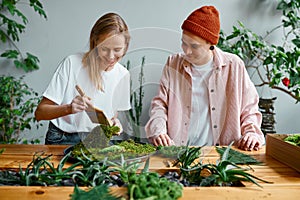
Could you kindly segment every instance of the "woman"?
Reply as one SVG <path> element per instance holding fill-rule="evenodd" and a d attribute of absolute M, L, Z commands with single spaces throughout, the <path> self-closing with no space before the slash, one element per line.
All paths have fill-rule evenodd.
<path fill-rule="evenodd" d="M 184 53 L 175 54 L 169 57 L 163 71 L 160 83 L 159 93 L 152 101 L 152 107 L 150 119 L 145 127 L 148 139 L 155 145 L 186 145 L 186 144 L 199 146 L 210 145 L 229 145 L 233 140 L 240 149 L 249 150 L 258 150 L 264 142 L 264 136 L 260 129 L 261 120 L 262 120 L 261 114 L 258 110 L 258 95 L 255 88 L 248 75 L 243 62 L 240 58 L 235 55 L 224 52 L 215 46 L 218 42 L 220 29 L 219 13 L 214 6 L 203 6 L 190 14 L 182 25 L 182 48 Z"/>
<path fill-rule="evenodd" d="M 49 84 L 43 95 L 43 97 L 35 112 L 35 116 L 38 121 L 43 120 L 50 120 L 48 130 L 46 135 L 45 144 L 75 144 L 81 141 L 81 135 L 91 131 L 97 124 L 92 122 L 85 111 L 90 111 L 96 108 L 103 110 L 106 116 L 111 119 L 114 125 L 121 126 L 117 118 L 117 111 L 126 110 L 130 109 L 130 76 L 128 70 L 117 62 L 125 55 L 128 48 L 130 37 L 128 32 L 128 28 L 125 22 L 118 14 L 112 13 L 108 13 L 99 18 L 90 32 L 89 51 L 85 53 L 79 53 L 68 56 L 60 63 Z M 81 96 L 76 89 L 76 85 L 80 86 L 85 94 Z"/>

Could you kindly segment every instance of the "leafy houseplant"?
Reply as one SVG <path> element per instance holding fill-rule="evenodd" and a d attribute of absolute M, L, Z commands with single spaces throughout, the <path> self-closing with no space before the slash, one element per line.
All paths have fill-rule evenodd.
<path fill-rule="evenodd" d="M 24 77 L 18 78 L 11 76 L 1 76 L 0 79 L 1 88 L 0 93 L 0 143 L 13 143 L 20 142 L 20 136 L 21 132 L 27 129 L 31 129 L 31 123 L 36 121 L 32 114 L 39 101 L 38 94 L 30 88 L 22 81 Z M 37 140 L 32 143 L 38 143 L 39 141 Z M 39 124 L 36 125 L 39 126 Z"/>
<path fill-rule="evenodd" d="M 300 68 L 299 64 L 300 52 L 300 18 L 299 14 L 300 2 L 299 0 L 292 1 L 288 0 L 279 0 L 276 8 L 282 12 L 282 18 L 281 22 L 278 26 L 267 32 L 266 36 L 263 37 L 258 35 L 244 26 L 242 22 L 239 22 L 239 27 L 234 26 L 232 34 L 226 35 L 222 30 L 218 46 L 225 51 L 231 52 L 241 57 L 244 61 L 249 73 L 253 72 L 252 76 L 257 75 L 260 82 L 254 84 L 258 87 L 264 86 L 266 85 L 273 89 L 279 90 L 291 96 L 298 103 L 300 100 Z M 277 45 L 268 43 L 267 38 L 276 30 L 281 28 L 283 32 L 283 38 L 282 45 Z"/>
<path fill-rule="evenodd" d="M 27 86 L 27 84 L 23 81 L 23 77 L 19 78 L 15 78 L 10 75 L 2 75 L 0 78 L 1 89 L 0 90 L 1 107 L 0 116 L 0 143 L 13 143 L 20 142 L 20 136 L 21 132 L 27 129 L 31 129 L 31 123 L 36 121 L 35 120 L 32 115 L 34 107 L 36 107 L 38 102 L 37 93 Z M 38 64 L 39 60 L 35 55 L 27 52 L 25 56 L 18 47 L 16 43 L 20 41 L 20 34 L 24 33 L 29 20 L 20 9 L 24 5 L 33 8 L 34 11 L 47 20 L 46 14 L 40 1 L 38 0 L 28 0 L 28 2 L 22 2 L 18 0 L 2 0 L 0 4 L 0 36 L 1 44 L 0 55 L 3 59 L 12 60 L 15 67 L 24 71 L 28 72 L 39 69 Z M 38 143 L 39 139 L 31 142 L 34 143 Z M 40 126 L 37 123 L 37 128 Z M 27 143 L 26 139 L 24 142 Z"/>
<path fill-rule="evenodd" d="M 27 3 L 16 0 L 2 0 L 2 3 L 0 5 L 0 38 L 2 43 L 7 43 L 11 47 L 2 53 L 1 52 L 1 57 L 8 59 L 12 59 L 16 68 L 22 69 L 26 72 L 35 70 L 39 68 L 38 64 L 39 60 L 36 56 L 28 52 L 26 53 L 26 57 L 22 54 L 21 50 L 17 47 L 16 42 L 20 41 L 20 34 L 25 32 L 25 29 L 28 22 L 27 18 L 17 6 L 23 4 L 28 5 L 33 8 L 35 12 L 36 12 L 47 20 L 47 16 L 40 1 L 38 0 L 31 0 Z"/>

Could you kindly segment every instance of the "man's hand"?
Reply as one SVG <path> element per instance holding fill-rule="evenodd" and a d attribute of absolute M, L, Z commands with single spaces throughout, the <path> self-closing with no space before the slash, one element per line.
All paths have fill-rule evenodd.
<path fill-rule="evenodd" d="M 246 134 L 242 136 L 242 138 L 238 141 L 237 145 L 239 149 L 245 150 L 247 151 L 258 150 L 262 147 L 262 143 L 259 139 L 258 134 L 254 133 L 246 133 Z"/>
<path fill-rule="evenodd" d="M 160 134 L 160 135 L 149 138 L 150 141 L 153 145 L 158 146 L 170 146 L 175 145 L 174 141 L 166 134 Z"/>

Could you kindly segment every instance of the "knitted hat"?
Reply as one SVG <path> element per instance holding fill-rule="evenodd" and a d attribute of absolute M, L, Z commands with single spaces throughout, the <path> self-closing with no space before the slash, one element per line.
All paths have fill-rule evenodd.
<path fill-rule="evenodd" d="M 182 29 L 187 31 L 198 36 L 214 45 L 218 44 L 220 29 L 219 11 L 214 7 L 212 6 L 204 6 L 192 12 L 183 23 L 181 27 Z"/>

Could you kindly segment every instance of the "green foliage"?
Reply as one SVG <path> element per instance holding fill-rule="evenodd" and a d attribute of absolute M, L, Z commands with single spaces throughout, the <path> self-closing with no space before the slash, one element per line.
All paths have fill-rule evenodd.
<path fill-rule="evenodd" d="M 63 186 L 68 185 L 95 186 L 103 184 L 104 180 L 109 180 L 109 170 L 107 165 L 98 161 L 86 160 L 79 160 L 75 163 L 70 166 L 65 165 L 70 157 L 70 153 L 66 154 L 60 161 L 57 166 L 49 161 L 52 155 L 46 155 L 46 157 L 43 152 L 41 153 L 36 153 L 31 161 L 24 170 L 20 165 L 18 173 L 12 173 L 8 170 L 0 171 L 0 182 L 3 184 L 12 185 L 37 186 L 35 185 L 48 186 Z"/>
<path fill-rule="evenodd" d="M 141 70 L 139 74 L 139 89 L 136 93 L 136 91 L 133 92 L 130 100 L 133 107 L 134 108 L 130 110 L 130 114 L 135 123 L 139 126 L 140 124 L 140 119 L 142 112 L 143 101 L 144 93 L 143 88 L 144 78 L 144 74 L 143 70 L 145 62 L 145 57 L 142 57 L 141 68 Z"/>
<path fill-rule="evenodd" d="M 113 137 L 111 136 L 118 135 L 118 132 L 120 132 L 120 127 L 116 126 L 105 125 L 101 124 L 100 126 L 102 130 L 103 129 L 105 135 L 109 140 Z"/>
<path fill-rule="evenodd" d="M 39 64 L 39 59 L 31 53 L 27 52 L 26 56 L 22 54 L 21 50 L 17 47 L 16 43 L 20 41 L 20 34 L 24 33 L 28 23 L 28 19 L 20 9 L 21 5 L 26 5 L 32 7 L 35 12 L 46 19 L 47 19 L 47 16 L 40 1 L 38 0 L 30 0 L 26 3 L 18 0 L 2 0 L 0 7 L 0 39 L 2 43 L 6 43 L 10 44 L 12 49 L 8 49 L 3 52 L 0 56 L 9 59 L 13 60 L 15 67 L 22 69 L 26 72 L 32 71 L 38 69 L 39 69 L 38 62 Z"/>
<path fill-rule="evenodd" d="M 139 161 L 133 162 L 126 162 L 122 155 L 121 162 L 112 162 L 108 161 L 108 163 L 112 168 L 112 170 L 119 173 L 122 180 L 127 186 L 128 194 L 130 200 L 136 200 L 140 199 L 140 200 L 144 199 L 153 200 L 158 200 L 162 199 L 167 200 L 173 200 L 177 199 L 182 196 L 182 191 L 183 187 L 177 183 L 170 181 L 165 178 L 161 178 L 158 173 L 154 172 L 149 172 L 149 164 L 150 160 L 148 158 L 141 173 L 136 173 L 142 163 L 138 162 Z"/>
<path fill-rule="evenodd" d="M 102 160 L 106 158 L 111 161 L 119 159 L 122 155 L 126 160 L 138 160 L 142 158 L 144 158 L 151 155 L 152 154 L 156 151 L 156 147 L 151 144 L 145 143 L 147 144 L 144 144 L 138 143 L 133 140 L 130 139 L 128 140 L 121 141 L 121 142 L 111 146 L 102 146 L 100 141 L 96 139 L 95 145 L 99 144 L 101 145 L 95 146 L 85 142 L 81 142 L 73 146 L 71 150 L 71 156 L 75 159 L 79 158 L 83 159 Z"/>
<path fill-rule="evenodd" d="M 38 94 L 28 87 L 28 85 L 23 81 L 23 77 L 17 78 L 10 76 L 0 76 L 0 82 L 1 86 L 0 95 L 0 143 L 15 143 L 20 142 L 19 138 L 21 131 L 27 130 L 31 130 L 31 123 L 37 122 L 32 114 L 39 101 Z M 37 129 L 41 124 L 36 123 Z M 38 140 L 34 142 L 39 142 Z"/>
<path fill-rule="evenodd" d="M 294 134 L 287 136 L 284 140 L 284 141 L 296 146 L 300 146 L 300 134 Z"/>
<path fill-rule="evenodd" d="M 119 198 L 113 196 L 109 193 L 109 189 L 107 185 L 103 184 L 92 188 L 87 191 L 81 189 L 77 186 L 75 186 L 73 194 L 69 195 L 71 196 L 71 200 L 85 200 L 89 199 L 98 200 L 118 200 Z"/>
<path fill-rule="evenodd" d="M 261 82 L 255 85 L 259 87 L 267 84 L 270 88 L 279 90 L 286 93 L 296 100 L 297 104 L 300 100 L 300 68 L 299 64 L 300 56 L 300 38 L 299 34 L 300 24 L 300 18 L 299 14 L 300 4 L 300 0 L 291 1 L 289 0 L 280 0 L 276 8 L 282 12 L 282 20 L 280 24 L 272 30 L 267 32 L 266 36 L 263 37 L 258 35 L 249 29 L 245 27 L 243 23 L 239 21 L 239 26 L 233 26 L 232 34 L 226 35 L 222 30 L 218 46 L 222 49 L 240 56 L 244 61 L 247 68 L 252 68 L 259 78 Z M 281 28 L 283 32 L 283 38 L 282 45 L 268 44 L 267 39 L 269 35 L 279 28 Z"/>
<path fill-rule="evenodd" d="M 181 154 L 177 161 L 180 167 L 181 179 L 186 179 L 190 185 L 201 186 L 230 186 L 238 183 L 242 181 L 251 182 L 261 187 L 256 180 L 258 180 L 266 183 L 270 183 L 251 174 L 246 171 L 253 169 L 249 168 L 243 168 L 237 165 L 234 161 L 238 161 L 239 164 L 247 164 L 250 160 L 252 164 L 255 159 L 250 159 L 248 155 L 241 153 L 237 154 L 234 150 L 233 152 L 231 148 L 232 143 L 225 149 L 220 148 L 216 151 L 220 153 L 220 160 L 218 160 L 216 164 L 208 163 L 210 164 L 203 164 L 201 160 L 196 160 L 200 157 L 199 151 L 201 150 L 194 148 L 187 148 L 185 152 Z M 254 163 L 257 164 L 257 162 Z"/>
<path fill-rule="evenodd" d="M 118 146 L 124 147 L 124 149 L 128 152 L 135 153 L 133 154 L 140 155 L 146 155 L 152 153 L 156 151 L 156 147 L 151 144 L 146 143 L 146 144 L 137 143 L 130 139 L 129 140 L 125 140 L 119 143 Z"/>
<path fill-rule="evenodd" d="M 182 196 L 182 192 L 183 188 L 182 185 L 179 184 L 175 182 L 169 181 L 169 180 L 165 178 L 161 178 L 158 173 L 152 172 L 148 172 L 146 173 L 136 174 L 132 174 L 129 178 L 128 191 L 129 195 L 129 199 L 132 200 L 144 199 L 159 200 L 163 199 L 166 200 L 175 200 Z"/>
<path fill-rule="evenodd" d="M 139 129 L 141 124 L 140 119 L 142 114 L 143 104 L 144 92 L 143 85 L 145 80 L 144 79 L 144 69 L 145 61 L 145 57 L 146 56 L 142 57 L 141 66 L 139 76 L 138 82 L 139 80 L 139 86 L 138 91 L 132 91 L 132 79 L 130 84 L 131 86 L 131 95 L 130 100 L 132 107 L 133 108 L 129 110 L 129 118 L 131 125 L 133 129 L 134 134 L 138 137 L 140 137 L 141 134 Z M 131 69 L 130 62 L 131 61 L 127 61 L 126 66 L 126 67 L 129 71 Z"/>
<path fill-rule="evenodd" d="M 230 149 L 227 158 L 227 160 L 236 164 L 261 164 L 261 162 L 257 160 L 251 156 L 250 156 L 246 154 L 241 153 L 240 151 L 235 151 L 237 150 Z M 226 147 L 216 147 L 216 151 L 222 156 L 227 149 Z"/>

